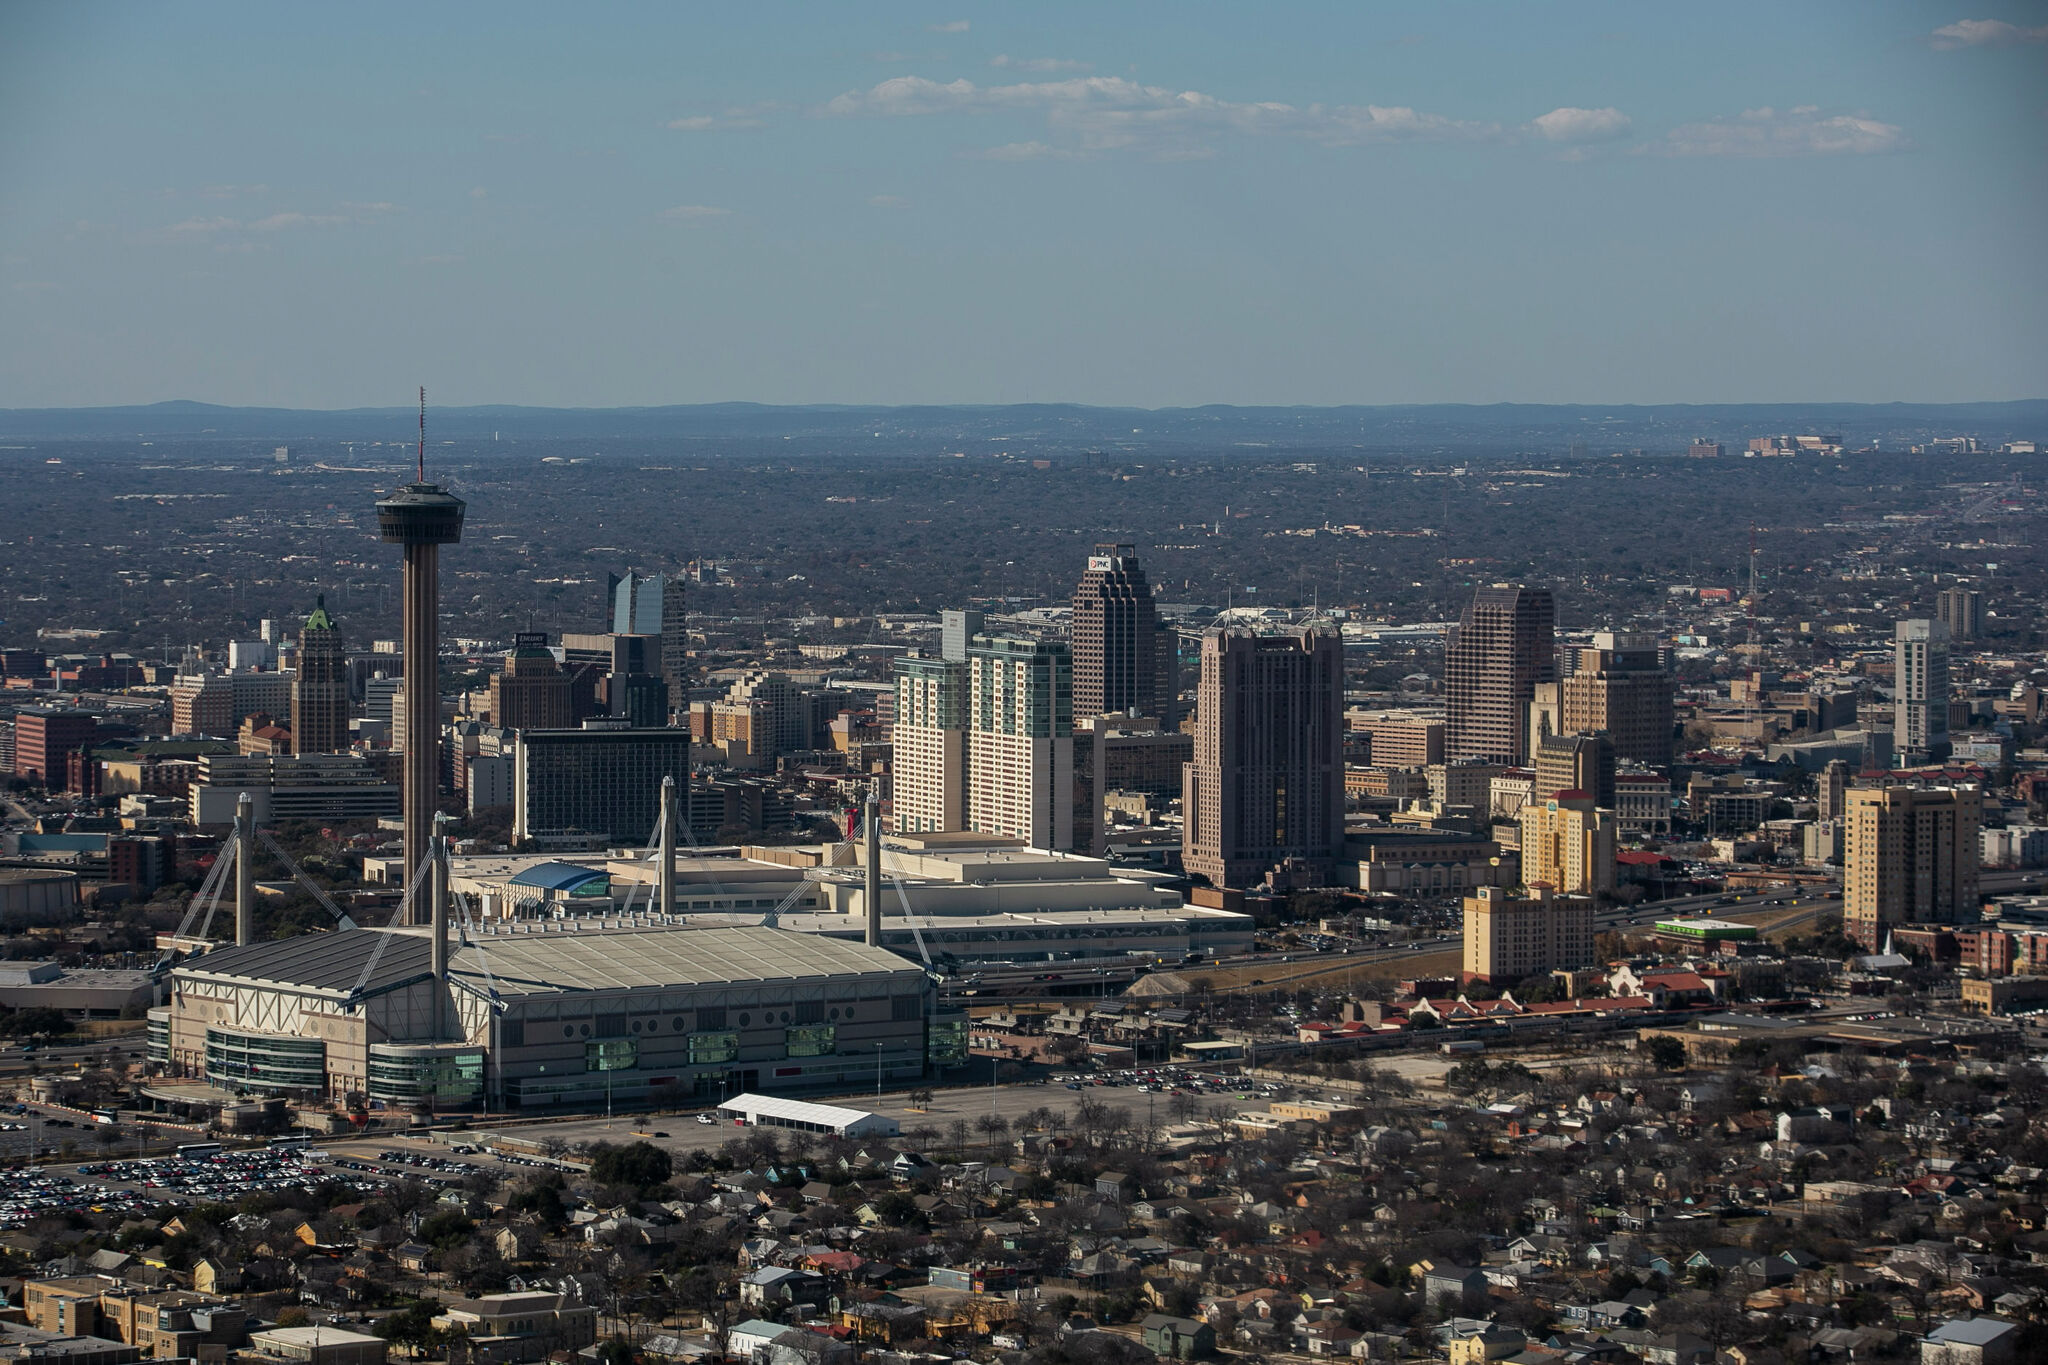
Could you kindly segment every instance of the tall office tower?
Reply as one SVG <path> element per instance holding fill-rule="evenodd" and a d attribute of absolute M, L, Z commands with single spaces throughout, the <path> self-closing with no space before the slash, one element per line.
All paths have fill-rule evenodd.
<path fill-rule="evenodd" d="M 660 675 L 666 686 L 671 718 L 687 705 L 688 641 L 685 612 L 685 584 L 682 574 L 675 574 L 664 580 L 660 610 Z"/>
<path fill-rule="evenodd" d="M 1579 650 L 1576 669 L 1558 684 L 1559 734 L 1604 730 L 1612 739 L 1616 758 L 1654 767 L 1667 767 L 1672 760 L 1675 680 L 1664 667 L 1657 637 L 1652 634 L 1597 632 L 1592 647 Z"/>
<path fill-rule="evenodd" d="M 895 716 L 892 733 L 892 810 L 894 830 L 905 833 L 942 833 L 966 829 L 967 733 L 967 664 L 963 661 L 914 655 L 900 658 L 895 663 Z"/>
<path fill-rule="evenodd" d="M 572 725 L 571 681 L 549 649 L 545 632 L 522 632 L 515 634 L 514 648 L 507 656 L 502 670 L 490 680 L 491 724 L 509 729 L 560 729 Z"/>
<path fill-rule="evenodd" d="M 1539 745 L 1534 756 L 1534 782 L 1531 793 L 1531 800 L 1543 801 L 1561 792 L 1575 790 L 1589 794 L 1598 808 L 1609 811 L 1615 807 L 1616 746 L 1606 733 L 1596 732 L 1546 736 Z"/>
<path fill-rule="evenodd" d="M 292 685 L 291 730 L 296 754 L 340 753 L 349 749 L 349 694 L 346 655 L 336 623 L 326 611 L 322 594 L 299 632 L 298 671 Z"/>
<path fill-rule="evenodd" d="M 466 504 L 424 478 L 424 406 L 417 482 L 401 488 L 375 504 L 382 540 L 403 546 L 403 647 L 407 746 L 404 752 L 403 809 L 403 881 L 409 885 L 414 873 L 428 857 L 434 814 L 438 804 L 440 729 L 439 705 L 438 552 L 441 545 L 459 542 Z M 428 923 L 430 896 L 420 895 L 414 898 L 413 923 Z"/>
<path fill-rule="evenodd" d="M 975 832 L 1024 839 L 1031 847 L 1064 851 L 1073 848 L 1074 754 L 1071 651 L 1066 643 L 981 635 L 969 647 L 967 663 L 967 827 Z"/>
<path fill-rule="evenodd" d="M 1595 896 L 1616 890 L 1617 818 L 1613 812 L 1597 810 L 1590 793 L 1566 791 L 1523 807 L 1519 813 L 1521 876 L 1525 886 L 1546 885 L 1558 894 Z"/>
<path fill-rule="evenodd" d="M 663 778 L 673 777 L 684 794 L 689 792 L 689 732 L 671 727 L 633 729 L 620 720 L 586 720 L 580 729 L 522 731 L 514 750 L 513 799 L 515 839 L 574 846 L 596 841 L 637 845 L 651 836 L 660 811 Z"/>
<path fill-rule="evenodd" d="M 1158 658 L 1156 613 L 1150 588 L 1131 544 L 1097 544 L 1072 599 L 1072 626 L 1075 715 L 1082 720 L 1114 712 L 1154 715 Z"/>
<path fill-rule="evenodd" d="M 1847 810 L 1847 794 L 1850 789 L 1850 766 L 1845 760 L 1835 759 L 1829 761 L 1817 778 L 1817 818 L 1823 822 L 1840 820 L 1845 817 Z"/>
<path fill-rule="evenodd" d="M 1478 589 L 1446 648 L 1445 685 L 1447 708 L 1446 757 L 1451 760 L 1474 759 L 1519 765 L 1527 758 L 1525 713 L 1538 684 L 1556 681 L 1554 638 L 1555 606 L 1550 590 L 1499 585 Z"/>
<path fill-rule="evenodd" d="M 608 633 L 623 635 L 659 635 L 662 631 L 664 581 L 658 576 L 642 576 L 630 570 L 623 578 L 615 574 L 608 575 L 607 594 L 610 607 Z"/>
<path fill-rule="evenodd" d="M 1895 632 L 1895 741 L 1904 765 L 1938 762 L 1950 754 L 1948 719 L 1949 685 L 1948 630 L 1937 621 L 1915 619 L 1898 621 Z"/>
<path fill-rule="evenodd" d="M 1958 587 L 1938 591 L 1936 599 L 1936 619 L 1948 630 L 1950 639 L 1959 642 L 1975 641 L 1982 633 L 1983 613 L 1982 594 L 1978 590 Z"/>
<path fill-rule="evenodd" d="M 1344 804 L 1342 753 L 1343 652 L 1338 636 L 1308 631 L 1269 637 L 1228 630 L 1207 632 L 1202 645 L 1194 756 L 1183 773 L 1183 866 L 1219 887 L 1252 888 L 1277 871 L 1275 880 L 1300 885 L 1326 878 L 1342 844 Z"/>
<path fill-rule="evenodd" d="M 1845 933 L 1869 949 L 1880 949 L 1890 928 L 1905 923 L 1956 923 L 1974 919 L 1979 908 L 1981 793 L 1977 787 L 1926 788 L 1892 787 L 1851 789 L 1847 794 L 1844 921 Z"/>
<path fill-rule="evenodd" d="M 964 663 L 975 637 L 983 633 L 984 614 L 974 610 L 946 610 L 941 612 L 941 658 Z"/>

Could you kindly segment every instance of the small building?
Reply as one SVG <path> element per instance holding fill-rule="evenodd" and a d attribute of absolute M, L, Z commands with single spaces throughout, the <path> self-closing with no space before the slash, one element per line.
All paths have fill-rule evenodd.
<path fill-rule="evenodd" d="M 1176 1359 L 1191 1360 L 1207 1358 L 1216 1352 L 1215 1330 L 1207 1323 L 1155 1312 L 1145 1317 L 1141 1323 L 1144 1345 L 1159 1356 Z"/>
<path fill-rule="evenodd" d="M 752 1126 L 769 1126 L 855 1138 L 899 1136 L 901 1129 L 897 1120 L 868 1111 L 746 1092 L 720 1104 L 717 1109 L 730 1119 Z"/>
<path fill-rule="evenodd" d="M 573 1352 L 596 1342 L 596 1308 L 573 1301 L 569 1296 L 550 1292 L 514 1292 L 454 1300 L 434 1322 L 441 1330 L 466 1329 L 472 1348 L 472 1359 L 482 1358 L 496 1362 L 544 1360 L 556 1352 Z"/>
<path fill-rule="evenodd" d="M 388 1343 L 381 1337 L 324 1326 L 280 1327 L 252 1334 L 250 1339 L 253 1350 L 263 1355 L 314 1365 L 383 1365 L 387 1358 Z"/>
<path fill-rule="evenodd" d="M 1501 1324 L 1490 1323 L 1477 1330 L 1454 1336 L 1448 1347 L 1449 1365 L 1485 1365 L 1489 1362 L 1517 1355 L 1527 1349 L 1528 1341 L 1523 1331 Z"/>
<path fill-rule="evenodd" d="M 1921 1365 L 2010 1365 L 2014 1362 L 2020 1333 L 2016 1324 L 1996 1318 L 1982 1317 L 1970 1319 L 1952 1319 L 1927 1335 L 1921 1345 Z"/>
<path fill-rule="evenodd" d="M 0 1358 L 48 1363 L 52 1365 L 128 1365 L 141 1357 L 141 1347 L 101 1337 L 48 1332 L 20 1323 L 0 1321 Z"/>

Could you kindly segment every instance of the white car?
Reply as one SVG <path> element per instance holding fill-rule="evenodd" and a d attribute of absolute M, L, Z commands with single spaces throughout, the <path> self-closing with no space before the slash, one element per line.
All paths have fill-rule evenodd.
<path fill-rule="evenodd" d="M 696 1116 L 696 1122 L 702 1125 L 715 1125 L 718 1121 L 711 1113 L 701 1113 Z"/>

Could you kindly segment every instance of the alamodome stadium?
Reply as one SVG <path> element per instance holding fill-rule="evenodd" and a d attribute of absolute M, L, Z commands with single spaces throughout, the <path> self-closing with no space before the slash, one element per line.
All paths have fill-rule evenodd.
<path fill-rule="evenodd" d="M 172 1073 L 260 1091 L 383 1101 L 516 1108 L 668 1099 L 711 1102 L 743 1091 L 858 1084 L 883 1078 L 902 1083 L 965 1059 L 965 1018 L 938 1014 L 932 981 L 918 966 L 884 949 L 766 928 L 602 930 L 571 923 L 557 932 L 511 935 L 457 947 L 437 976 L 429 930 L 352 929 L 216 950 L 174 968 L 169 1005 L 151 1012 L 151 1048 Z"/>
<path fill-rule="evenodd" d="M 429 924 L 361 929 L 338 910 L 336 931 L 252 943 L 249 922 L 238 913 L 237 943 L 169 964 L 169 1004 L 150 1012 L 150 1051 L 170 1074 L 255 1092 L 416 1104 L 519 1109 L 603 1103 L 712 1102 L 740 1092 L 912 1081 L 965 1060 L 966 1015 L 940 1009 L 931 973 L 880 946 L 768 927 L 629 926 L 625 920 L 541 920 L 475 935 L 465 907 L 461 935 L 451 936 L 447 849 L 438 838 L 394 919 L 402 922 L 414 895 L 431 882 Z M 230 861 L 246 868 L 258 833 L 239 821 Z"/>

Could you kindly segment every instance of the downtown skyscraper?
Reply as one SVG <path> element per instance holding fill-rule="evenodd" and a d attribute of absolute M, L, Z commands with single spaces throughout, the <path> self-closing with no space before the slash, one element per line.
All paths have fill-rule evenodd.
<path fill-rule="evenodd" d="M 1555 604 L 1550 590 L 1500 584 L 1477 590 L 1447 645 L 1445 664 L 1446 724 L 1445 758 L 1453 762 L 1471 760 L 1519 765 L 1528 760 L 1527 709 L 1538 685 L 1555 682 Z"/>
<path fill-rule="evenodd" d="M 338 626 L 325 608 L 322 594 L 300 630 L 297 672 L 292 684 L 291 723 L 294 754 L 344 753 L 350 748 L 347 661 Z"/>
<path fill-rule="evenodd" d="M 967 660 L 966 773 L 966 814 L 968 828 L 978 833 L 1018 838 L 1039 849 L 1070 850 L 1074 842 L 1074 731 L 1072 653 L 1064 642 L 977 636 L 969 647 Z"/>
<path fill-rule="evenodd" d="M 1151 589 L 1132 544 L 1098 544 L 1072 599 L 1072 639 L 1074 682 L 1074 716 L 1085 721 L 1106 713 L 1125 712 L 1154 717 L 1159 696 L 1159 629 Z"/>
<path fill-rule="evenodd" d="M 1183 779 L 1183 867 L 1220 887 L 1258 887 L 1270 874 L 1276 886 L 1320 885 L 1326 881 L 1343 841 L 1344 795 L 1342 755 L 1343 658 L 1340 638 L 1312 631 L 1266 636 L 1218 629 L 1203 638 L 1193 761 L 1186 766 Z"/>

